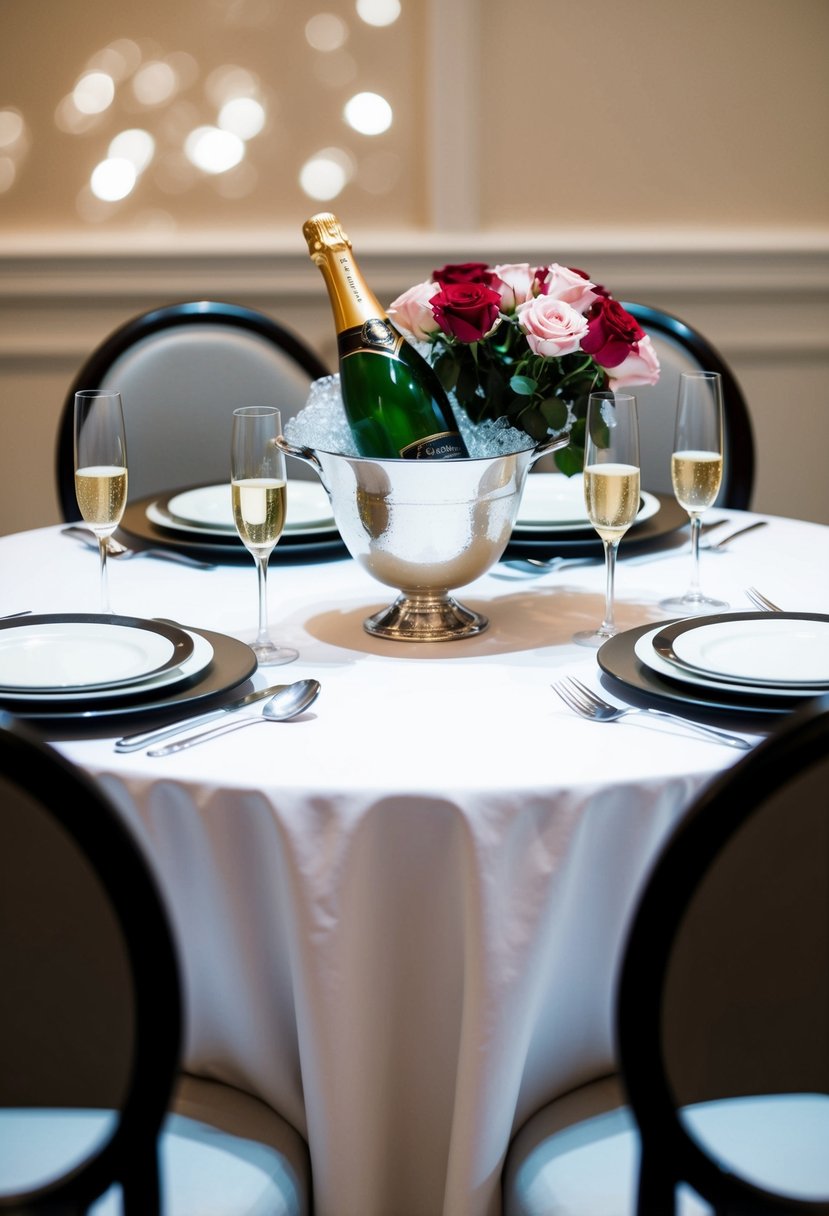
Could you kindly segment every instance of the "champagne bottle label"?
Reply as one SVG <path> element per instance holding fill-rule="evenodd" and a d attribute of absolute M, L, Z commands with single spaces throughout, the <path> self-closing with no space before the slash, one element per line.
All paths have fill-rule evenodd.
<path fill-rule="evenodd" d="M 400 452 L 400 456 L 405 459 L 454 459 L 466 457 L 467 453 L 460 437 L 457 433 L 449 432 L 442 433 L 422 438 L 404 448 Z"/>
<path fill-rule="evenodd" d="M 398 333 L 386 322 L 378 317 L 365 321 L 362 325 L 348 328 L 338 333 L 338 352 L 340 359 L 362 352 L 384 355 L 392 358 L 396 358 L 404 340 L 403 336 Z"/>

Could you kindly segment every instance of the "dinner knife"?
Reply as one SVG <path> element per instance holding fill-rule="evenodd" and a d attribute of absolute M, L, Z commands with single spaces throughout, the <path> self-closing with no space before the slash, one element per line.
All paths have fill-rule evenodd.
<path fill-rule="evenodd" d="M 272 696 L 283 689 L 286 685 L 276 685 L 254 691 L 244 697 L 213 710 L 185 718 L 161 728 L 127 735 L 116 741 L 114 747 L 116 752 L 132 752 L 153 744 L 180 732 L 220 719 L 227 714 L 231 714 L 261 700 Z"/>

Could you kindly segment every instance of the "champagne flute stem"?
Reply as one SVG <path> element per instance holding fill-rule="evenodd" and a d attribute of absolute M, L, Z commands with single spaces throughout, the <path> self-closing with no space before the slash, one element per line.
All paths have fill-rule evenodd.
<path fill-rule="evenodd" d="M 263 554 L 257 554 L 256 559 L 258 582 L 258 631 L 255 646 L 266 646 L 270 644 L 268 624 L 267 579 L 269 552 Z"/>
<path fill-rule="evenodd" d="M 108 541 L 108 537 L 99 535 L 97 538 L 99 547 L 101 596 L 102 612 L 108 614 L 112 613 L 109 594 L 108 581 L 107 551 Z"/>
<path fill-rule="evenodd" d="M 616 559 L 619 542 L 618 540 L 613 541 L 603 540 L 605 556 L 606 583 L 605 600 L 605 613 L 600 632 L 609 636 L 615 633 L 616 629 L 614 615 L 615 591 L 615 579 Z"/>
<path fill-rule="evenodd" d="M 699 515 L 691 515 L 691 543 L 692 565 L 691 583 L 687 594 L 689 598 L 696 599 L 700 598 L 699 557 L 699 545 L 701 530 L 701 520 Z"/>

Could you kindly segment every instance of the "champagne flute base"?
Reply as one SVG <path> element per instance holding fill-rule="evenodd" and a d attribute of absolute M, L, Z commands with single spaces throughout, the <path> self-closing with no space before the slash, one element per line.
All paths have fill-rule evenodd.
<path fill-rule="evenodd" d="M 668 613 L 682 617 L 686 616 L 712 614 L 727 610 L 730 606 L 728 602 L 702 595 L 687 595 L 668 598 L 659 602 L 659 607 Z"/>
<path fill-rule="evenodd" d="M 574 634 L 572 639 L 576 644 L 597 649 L 601 647 L 605 642 L 616 635 L 617 630 L 600 629 L 592 631 L 580 631 Z"/>
<path fill-rule="evenodd" d="M 295 661 L 299 656 L 299 652 L 294 648 L 282 646 L 270 642 L 262 643 L 248 643 L 255 654 L 259 666 L 270 666 L 283 665 Z"/>

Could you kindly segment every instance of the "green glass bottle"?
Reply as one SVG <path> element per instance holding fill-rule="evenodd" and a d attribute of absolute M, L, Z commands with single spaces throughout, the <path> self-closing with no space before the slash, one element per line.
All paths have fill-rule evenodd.
<path fill-rule="evenodd" d="M 311 257 L 321 271 L 328 290 L 338 338 L 340 385 L 345 411 L 360 455 L 373 458 L 449 459 L 469 456 L 444 390 L 431 366 L 394 327 L 366 284 L 354 260 L 350 242 L 335 214 L 321 213 L 308 219 L 302 228 Z"/>

